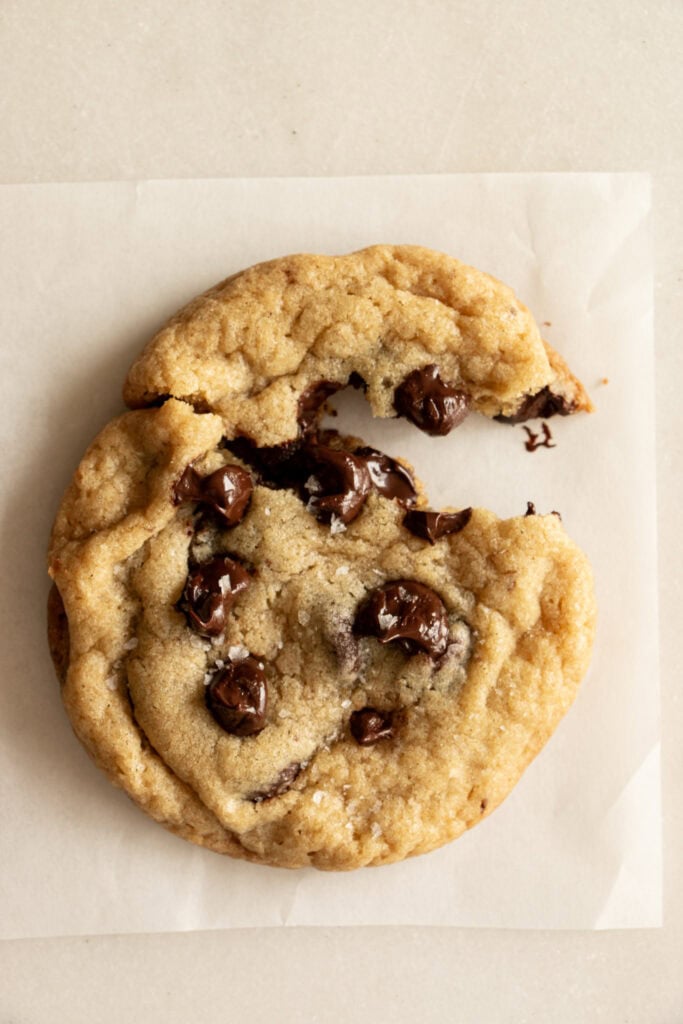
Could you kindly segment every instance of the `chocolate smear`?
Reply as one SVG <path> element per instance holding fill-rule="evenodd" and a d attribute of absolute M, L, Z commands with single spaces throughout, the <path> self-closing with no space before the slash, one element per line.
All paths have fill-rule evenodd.
<path fill-rule="evenodd" d="M 469 523 L 473 508 L 469 507 L 454 513 L 420 510 L 409 510 L 403 520 L 403 525 L 416 536 L 426 540 L 433 544 L 442 536 L 459 532 Z"/>
<path fill-rule="evenodd" d="M 216 556 L 211 561 L 195 566 L 188 575 L 180 606 L 186 614 L 190 623 L 199 634 L 205 636 L 219 636 L 224 632 L 227 614 L 240 593 L 245 590 L 250 581 L 249 573 L 238 561 L 226 556 Z"/>
<path fill-rule="evenodd" d="M 370 746 L 382 739 L 390 738 L 393 734 L 392 714 L 367 706 L 352 713 L 349 722 L 351 734 L 358 744 L 362 746 Z"/>
<path fill-rule="evenodd" d="M 394 394 L 394 405 L 398 413 L 415 423 L 418 427 L 430 435 L 441 436 L 448 434 L 452 429 L 462 423 L 469 411 L 469 397 L 465 392 L 454 385 L 443 381 L 435 364 L 431 364 L 411 372 L 397 388 Z"/>
<path fill-rule="evenodd" d="M 441 657 L 447 649 L 449 634 L 448 618 L 445 606 L 437 594 L 424 584 L 410 580 L 399 580 L 384 585 L 373 591 L 358 612 L 353 629 L 359 635 L 376 637 L 381 644 L 394 642 L 408 655 L 424 653 L 435 659 Z"/>
<path fill-rule="evenodd" d="M 254 735 L 262 731 L 266 723 L 267 689 L 263 663 L 254 656 L 250 655 L 243 660 L 227 663 L 224 668 L 216 672 L 205 690 L 205 703 L 216 722 L 228 733 L 242 737 Z"/>
<path fill-rule="evenodd" d="M 544 422 L 542 425 L 543 440 L 540 440 L 540 435 L 533 431 L 528 426 L 522 426 L 527 435 L 527 439 L 525 442 L 525 449 L 529 452 L 533 452 L 542 447 L 551 449 L 557 446 L 552 443 L 552 435 L 548 424 Z"/>

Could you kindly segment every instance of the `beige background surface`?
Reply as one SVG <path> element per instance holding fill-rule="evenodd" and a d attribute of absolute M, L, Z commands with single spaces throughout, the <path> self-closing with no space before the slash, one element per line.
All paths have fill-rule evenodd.
<path fill-rule="evenodd" d="M 680 850 L 683 846 L 683 702 L 680 695 L 681 544 L 681 434 L 683 230 L 683 135 L 681 125 L 683 2 L 504 0 L 411 3 L 385 0 L 310 2 L 116 2 L 65 0 L 4 0 L 0 7 L 0 182 L 158 177 L 532 170 L 650 170 L 654 176 L 657 288 L 659 541 L 661 567 L 665 880 L 665 927 L 648 932 L 554 933 L 435 929 L 300 929 L 15 942 L 0 944 L 0 1022 L 44 1022 L 184 1021 L 329 1022 L 361 1020 L 479 1022 L 683 1022 L 683 892 Z"/>

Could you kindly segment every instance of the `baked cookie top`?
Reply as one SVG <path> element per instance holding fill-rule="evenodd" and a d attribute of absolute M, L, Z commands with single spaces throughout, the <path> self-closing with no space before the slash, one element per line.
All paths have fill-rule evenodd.
<path fill-rule="evenodd" d="M 135 409 L 171 396 L 190 402 L 197 410 L 219 413 L 227 436 L 247 435 L 260 446 L 275 446 L 298 436 L 301 395 L 322 381 L 336 388 L 361 381 L 375 416 L 410 415 L 400 389 L 409 375 L 423 391 L 444 384 L 458 394 L 462 415 L 469 409 L 512 420 L 592 409 L 585 390 L 556 352 L 542 340 L 533 317 L 508 286 L 450 256 L 419 247 L 380 245 L 343 256 L 293 255 L 257 265 L 224 281 L 188 304 L 154 337 L 130 371 L 124 387 L 124 400 Z M 438 381 L 420 379 L 418 371 L 436 367 Z"/>
<path fill-rule="evenodd" d="M 106 427 L 86 454 L 63 500 L 53 531 L 49 562 L 68 620 L 69 653 L 65 656 L 66 625 L 54 606 L 52 645 L 64 671 L 63 698 L 75 730 L 98 764 L 151 815 L 184 837 L 222 852 L 280 866 L 343 869 L 385 863 L 440 846 L 480 820 L 505 797 L 572 702 L 590 655 L 596 613 L 590 568 L 556 516 L 525 515 L 504 522 L 483 509 L 463 509 L 439 520 L 422 510 L 419 494 L 369 486 L 357 510 L 322 505 L 329 492 L 329 450 L 344 458 L 357 444 L 315 434 L 305 440 L 307 467 L 290 466 L 289 484 L 252 470 L 225 445 L 223 419 L 171 398 L 159 408 L 127 413 Z M 376 456 L 353 454 L 361 466 Z"/>

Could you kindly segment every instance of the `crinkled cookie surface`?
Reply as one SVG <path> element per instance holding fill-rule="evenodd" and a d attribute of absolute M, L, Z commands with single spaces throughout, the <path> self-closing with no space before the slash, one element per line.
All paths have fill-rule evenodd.
<path fill-rule="evenodd" d="M 349 438 L 317 429 L 317 416 L 326 397 L 349 382 L 363 388 L 377 415 L 402 415 L 429 433 L 447 433 L 471 410 L 511 419 L 591 408 L 582 386 L 541 339 L 531 316 L 506 287 L 446 256 L 408 247 L 378 247 L 346 257 L 293 256 L 248 270 L 191 303 L 150 344 L 130 373 L 124 394 L 134 409 L 110 423 L 89 448 L 61 504 L 50 541 L 50 572 L 59 591 L 50 608 L 50 641 L 73 729 L 96 761 L 147 812 L 179 835 L 220 852 L 269 864 L 339 869 L 386 863 L 436 848 L 478 822 L 504 799 L 570 706 L 589 661 L 596 619 L 591 569 L 556 515 L 527 515 L 503 521 L 481 508 L 431 513 L 408 467 Z"/>

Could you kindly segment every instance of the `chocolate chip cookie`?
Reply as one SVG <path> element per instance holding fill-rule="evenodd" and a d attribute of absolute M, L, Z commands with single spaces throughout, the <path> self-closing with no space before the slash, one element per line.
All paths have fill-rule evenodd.
<path fill-rule="evenodd" d="M 250 268 L 190 303 L 156 336 L 131 370 L 124 391 L 131 410 L 109 424 L 89 448 L 61 504 L 51 538 L 49 637 L 67 711 L 77 734 L 100 767 L 153 817 L 184 838 L 224 853 L 278 866 L 341 869 L 386 863 L 438 847 L 481 820 L 504 799 L 567 710 L 588 665 L 596 620 L 591 568 L 556 516 L 528 514 L 504 521 L 482 509 L 431 510 L 410 466 L 354 438 L 318 427 L 325 401 L 343 386 L 362 388 L 377 415 L 404 417 L 431 435 L 447 435 L 472 411 L 509 420 L 591 409 L 583 387 L 540 337 L 532 317 L 506 286 L 448 257 L 419 248 L 382 246 L 343 257 L 295 256 Z"/>

